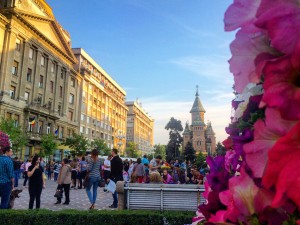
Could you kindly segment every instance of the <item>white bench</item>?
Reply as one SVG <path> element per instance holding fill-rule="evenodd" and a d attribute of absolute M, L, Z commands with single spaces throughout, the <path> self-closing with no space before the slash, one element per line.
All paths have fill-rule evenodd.
<path fill-rule="evenodd" d="M 160 211 L 167 210 L 195 211 L 196 211 L 199 205 L 205 202 L 202 194 L 205 190 L 203 185 L 166 184 L 146 184 L 130 183 L 124 187 L 127 204 L 127 209 L 143 209 L 162 210 Z"/>

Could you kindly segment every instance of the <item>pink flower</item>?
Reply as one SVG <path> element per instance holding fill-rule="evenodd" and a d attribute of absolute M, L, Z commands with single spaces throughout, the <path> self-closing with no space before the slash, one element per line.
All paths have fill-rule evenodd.
<path fill-rule="evenodd" d="M 258 12 L 258 17 L 255 23 L 260 28 L 267 30 L 271 42 L 271 46 L 283 53 L 288 54 L 292 54 L 299 40 L 300 36 L 300 9 L 299 4 L 297 0 L 262 0 L 262 4 Z"/>
<path fill-rule="evenodd" d="M 300 208 L 300 172 L 299 168 L 300 156 L 300 122 L 298 122 L 290 131 L 289 133 L 278 140 L 277 142 L 268 153 L 269 157 L 268 163 L 265 174 L 263 178 L 263 184 L 266 188 L 270 188 L 274 186 L 276 190 L 276 194 L 272 204 L 273 207 L 278 207 L 283 206 L 287 203 L 287 199 L 291 200 Z"/>
<path fill-rule="evenodd" d="M 196 218 L 195 216 L 192 220 L 192 225 L 196 225 L 205 220 L 205 218 L 203 214 L 199 211 L 196 212 Z"/>
<path fill-rule="evenodd" d="M 260 0 L 235 0 L 233 4 L 229 6 L 229 7 L 225 13 L 224 24 L 225 22 L 225 30 L 227 31 L 231 31 L 237 29 L 237 28 L 246 26 L 253 23 L 255 20 L 255 16 L 258 8 L 260 4 Z"/>
<path fill-rule="evenodd" d="M 299 68 L 294 68 L 291 61 L 290 57 L 286 56 L 279 59 L 267 62 L 265 67 L 263 71 L 265 75 L 265 81 L 263 85 L 265 92 L 262 101 L 261 106 L 266 105 L 269 107 L 275 107 L 281 112 L 281 116 L 285 119 L 290 120 L 296 120 L 300 119 L 300 83 Z"/>
<path fill-rule="evenodd" d="M 271 108 L 267 108 L 265 113 L 266 117 L 265 121 L 259 120 L 255 123 L 254 128 L 254 140 L 249 143 L 244 145 L 244 151 L 246 154 L 246 160 L 247 164 L 251 170 L 255 178 L 261 178 L 263 175 L 266 166 L 268 155 L 269 150 L 281 136 L 283 136 L 288 133 L 288 132 L 296 123 L 295 121 L 291 121 L 283 120 L 280 115 L 280 112 L 276 110 Z"/>
<path fill-rule="evenodd" d="M 260 76 L 261 74 L 259 70 L 257 72 L 256 66 L 265 62 L 263 61 L 270 58 L 269 54 L 274 54 L 269 44 L 269 39 L 262 30 L 254 27 L 250 32 L 244 29 L 239 30 L 236 35 L 236 39 L 232 42 L 230 46 L 232 57 L 229 61 L 230 67 L 230 71 L 234 76 L 235 85 L 235 89 L 238 93 L 242 93 L 243 91 L 250 82 L 257 83 L 261 80 Z"/>
<path fill-rule="evenodd" d="M 235 223 L 237 219 L 245 221 L 247 217 L 253 215 L 255 212 L 255 203 L 254 201 L 259 189 L 254 182 L 249 176 L 246 172 L 244 166 L 242 166 L 241 171 L 241 175 L 236 177 L 231 178 L 229 181 L 229 191 L 220 192 L 219 196 L 222 203 L 227 206 L 227 212 L 225 217 Z"/>
<path fill-rule="evenodd" d="M 225 169 L 230 173 L 236 170 L 236 168 L 238 164 L 238 158 L 236 156 L 236 152 L 233 150 L 229 150 L 226 152 L 225 159 Z"/>

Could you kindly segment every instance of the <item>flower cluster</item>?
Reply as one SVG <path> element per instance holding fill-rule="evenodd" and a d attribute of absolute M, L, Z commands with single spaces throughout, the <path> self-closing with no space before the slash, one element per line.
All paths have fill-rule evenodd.
<path fill-rule="evenodd" d="M 192 224 L 268 224 L 272 225 L 291 224 L 300 224 L 300 172 L 299 168 L 300 156 L 300 4 L 299 0 L 235 0 L 225 13 L 225 31 L 232 31 L 238 29 L 235 40 L 229 45 L 233 56 L 229 61 L 230 69 L 234 76 L 236 99 L 231 103 L 234 111 L 230 125 L 225 129 L 229 136 L 223 143 L 227 150 L 226 155 L 206 159 L 211 170 L 207 180 L 205 196 L 208 202 L 200 206 Z"/>
<path fill-rule="evenodd" d="M 2 149 L 6 147 L 11 147 L 12 145 L 8 135 L 5 133 L 1 131 L 0 132 L 0 149 Z"/>

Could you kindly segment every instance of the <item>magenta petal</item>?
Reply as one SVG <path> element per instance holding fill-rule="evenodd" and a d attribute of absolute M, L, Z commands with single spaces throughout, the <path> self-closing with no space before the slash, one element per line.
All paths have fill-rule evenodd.
<path fill-rule="evenodd" d="M 255 20 L 255 16 L 258 8 L 260 4 L 260 0 L 235 0 L 233 4 L 229 6 L 229 7 L 225 13 L 224 24 L 225 22 L 225 30 L 227 31 L 231 31 L 237 29 L 237 28 L 245 26 L 251 23 Z"/>

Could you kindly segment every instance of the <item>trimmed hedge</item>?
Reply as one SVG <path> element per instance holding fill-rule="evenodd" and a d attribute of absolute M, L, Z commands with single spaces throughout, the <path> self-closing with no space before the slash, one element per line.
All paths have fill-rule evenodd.
<path fill-rule="evenodd" d="M 105 225 L 165 225 L 164 221 L 166 221 L 168 225 L 178 225 L 191 224 L 192 217 L 196 214 L 192 212 L 164 211 L 166 212 L 152 211 L 130 210 L 124 210 L 120 211 L 116 210 L 98 210 L 84 211 L 72 210 L 52 211 L 43 209 L 41 210 L 0 210 L 0 225 L 94 225 L 98 224 Z"/>

